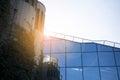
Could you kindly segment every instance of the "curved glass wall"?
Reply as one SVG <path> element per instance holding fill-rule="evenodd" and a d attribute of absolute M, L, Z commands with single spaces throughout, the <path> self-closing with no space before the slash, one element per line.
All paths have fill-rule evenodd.
<path fill-rule="evenodd" d="M 44 42 L 44 55 L 48 55 L 52 57 L 54 57 L 58 59 L 58 64 L 60 68 L 60 73 L 62 76 L 62 80 L 120 80 L 120 49 L 118 48 L 108 46 L 96 43 L 80 43 L 66 40 L 52 37 L 45 37 Z"/>

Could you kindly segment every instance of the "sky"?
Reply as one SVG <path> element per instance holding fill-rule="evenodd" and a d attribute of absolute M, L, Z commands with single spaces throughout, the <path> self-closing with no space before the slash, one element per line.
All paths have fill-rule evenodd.
<path fill-rule="evenodd" d="M 46 7 L 45 25 L 45 32 L 47 31 L 60 33 L 70 35 L 79 37 L 94 40 L 107 40 L 115 42 L 119 42 L 120 44 L 120 36 L 119 38 L 120 30 L 120 0 L 40 0 Z"/>

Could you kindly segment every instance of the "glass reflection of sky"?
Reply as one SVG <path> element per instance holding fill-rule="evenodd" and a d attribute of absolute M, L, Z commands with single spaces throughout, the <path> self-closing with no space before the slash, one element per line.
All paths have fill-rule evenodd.
<path fill-rule="evenodd" d="M 97 67 L 84 67 L 83 70 L 84 76 L 84 80 L 100 80 L 99 68 Z"/>
<path fill-rule="evenodd" d="M 66 64 L 67 62 L 67 67 L 76 67 L 81 66 L 81 54 L 79 53 L 70 53 L 66 55 L 67 57 L 67 58 L 66 62 L 67 60 Z"/>
<path fill-rule="evenodd" d="M 83 55 L 82 53 L 83 61 L 83 66 L 98 66 L 97 54 L 95 53 L 84 53 Z"/>
<path fill-rule="evenodd" d="M 69 53 L 74 52 L 81 52 L 81 45 L 75 42 L 67 41 L 66 42 L 66 52 L 71 52 Z"/>
<path fill-rule="evenodd" d="M 52 38 L 51 40 L 50 38 L 44 41 L 44 55 L 48 55 L 52 57 L 54 57 L 58 59 L 58 64 L 60 68 L 60 73 L 62 76 L 62 80 L 120 80 L 119 75 L 120 77 L 120 49 L 118 48 L 114 48 L 112 47 L 99 44 L 91 43 L 79 43 L 65 40 L 56 38 Z"/>
<path fill-rule="evenodd" d="M 100 68 L 101 74 L 101 80 L 118 80 L 117 71 L 116 67 L 102 67 Z"/>
<path fill-rule="evenodd" d="M 82 69 L 80 68 L 67 68 L 67 80 L 82 80 Z"/>

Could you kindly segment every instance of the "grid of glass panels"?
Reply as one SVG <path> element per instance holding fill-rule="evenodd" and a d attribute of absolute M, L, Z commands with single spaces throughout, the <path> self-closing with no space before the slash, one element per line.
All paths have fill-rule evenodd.
<path fill-rule="evenodd" d="M 104 45 L 93 43 L 79 43 L 62 39 L 50 37 L 45 37 L 44 42 L 44 55 L 48 55 L 52 57 L 54 57 L 58 59 L 58 64 L 60 68 L 60 73 L 62 76 L 62 80 L 120 80 L 120 49 Z"/>

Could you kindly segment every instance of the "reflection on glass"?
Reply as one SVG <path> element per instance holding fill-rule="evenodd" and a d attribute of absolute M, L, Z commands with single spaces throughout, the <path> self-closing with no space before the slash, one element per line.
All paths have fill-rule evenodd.
<path fill-rule="evenodd" d="M 118 80 L 117 71 L 115 67 L 102 67 L 100 68 L 101 74 L 101 80 Z"/>
<path fill-rule="evenodd" d="M 47 63 L 45 62 L 52 63 L 50 62 L 58 64 L 58 60 L 59 59 L 55 58 L 49 56 L 45 56 L 43 60 L 43 63 Z"/>
<path fill-rule="evenodd" d="M 92 43 L 79 43 L 65 40 L 57 38 L 52 38 L 51 40 L 51 44 L 49 40 L 45 40 L 44 43 L 44 56 L 47 55 L 48 55 L 52 57 L 57 58 L 58 62 L 58 67 L 60 67 L 60 72 L 62 80 L 119 80 L 118 77 L 120 76 L 120 52 L 120 48 L 114 48 L 109 46 L 103 45 Z M 46 61 L 49 61 L 47 58 Z M 116 67 L 118 70 L 118 72 L 117 72 Z M 98 51 L 97 49 L 98 47 Z M 117 63 L 117 67 L 116 66 Z M 113 52 L 114 51 L 116 52 Z M 50 54 L 51 52 L 51 55 Z"/>
<path fill-rule="evenodd" d="M 114 48 L 114 51 L 119 51 L 120 53 L 120 48 Z"/>
<path fill-rule="evenodd" d="M 118 72 L 119 78 L 120 80 L 120 67 L 118 67 Z"/>
<path fill-rule="evenodd" d="M 82 80 L 82 68 L 67 68 L 67 80 Z"/>
<path fill-rule="evenodd" d="M 49 40 L 45 40 L 44 42 L 44 46 L 43 51 L 45 53 L 50 53 L 50 41 Z"/>
<path fill-rule="evenodd" d="M 60 80 L 65 80 L 65 68 L 60 68 L 60 72 L 61 76 L 62 79 Z"/>
<path fill-rule="evenodd" d="M 96 51 L 96 44 L 92 43 L 82 43 L 82 52 L 92 52 Z"/>
<path fill-rule="evenodd" d="M 52 41 L 52 48 L 51 46 L 52 50 L 51 49 L 52 53 L 59 52 L 65 52 L 65 41 L 63 40 L 56 40 Z"/>
<path fill-rule="evenodd" d="M 51 56 L 57 58 L 58 59 L 58 63 L 59 67 L 65 67 L 65 54 L 61 53 L 63 54 L 51 54 Z"/>
<path fill-rule="evenodd" d="M 84 67 L 83 70 L 84 76 L 84 80 L 100 80 L 99 68 L 97 67 Z"/>
<path fill-rule="evenodd" d="M 70 41 L 66 41 L 66 52 L 81 52 L 81 50 L 80 43 L 78 43 Z"/>
<path fill-rule="evenodd" d="M 44 56 L 50 56 L 50 53 L 44 53 Z"/>
<path fill-rule="evenodd" d="M 83 60 L 83 66 L 98 66 L 97 53 L 84 53 L 82 54 Z"/>
<path fill-rule="evenodd" d="M 120 65 L 120 52 L 115 52 L 115 55 L 116 63 L 119 67 Z"/>
<path fill-rule="evenodd" d="M 98 51 L 113 51 L 113 48 L 109 46 L 103 45 L 98 44 Z"/>
<path fill-rule="evenodd" d="M 100 66 L 115 66 L 114 56 L 113 52 L 100 52 L 98 53 L 99 57 L 99 60 Z"/>
<path fill-rule="evenodd" d="M 67 56 L 67 64 L 68 68 L 70 66 L 77 66 L 75 67 L 81 66 L 81 53 L 68 53 Z"/>

